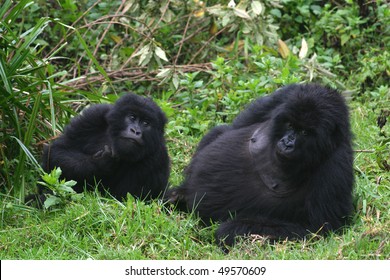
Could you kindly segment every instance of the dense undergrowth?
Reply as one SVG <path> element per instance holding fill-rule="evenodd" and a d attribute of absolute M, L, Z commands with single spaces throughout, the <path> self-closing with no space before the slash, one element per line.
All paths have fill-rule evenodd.
<path fill-rule="evenodd" d="M 390 9 L 386 1 L 344 1 L 290 0 L 236 1 L 180 1 L 176 0 L 90 1 L 13 1 L 5 0 L 0 9 L 0 234 L 0 259 L 106 259 L 117 258 L 140 259 L 223 259 L 227 258 L 306 259 L 385 259 L 390 257 L 390 132 L 388 120 L 390 113 Z M 356 186 L 354 223 L 342 233 L 319 239 L 271 244 L 257 237 L 244 240 L 226 256 L 213 243 L 213 226 L 206 228 L 199 225 L 196 217 L 176 212 L 158 201 L 148 204 L 130 198 L 122 203 L 98 193 L 86 193 L 80 201 L 63 198 L 63 203 L 44 211 L 23 205 L 25 194 L 33 191 L 42 174 L 38 164 L 43 145 L 58 135 L 71 117 L 90 104 L 115 101 L 121 93 L 130 91 L 152 97 L 162 108 L 169 118 L 166 134 L 172 165 L 170 185 L 180 184 L 183 171 L 202 136 L 214 125 L 231 121 L 252 99 L 271 93 L 280 86 L 297 82 L 319 82 L 339 89 L 349 100 L 354 137 Z"/>

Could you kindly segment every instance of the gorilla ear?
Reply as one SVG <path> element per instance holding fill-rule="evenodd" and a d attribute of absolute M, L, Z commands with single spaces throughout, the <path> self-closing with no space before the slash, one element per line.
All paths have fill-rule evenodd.
<path fill-rule="evenodd" d="M 157 118 L 158 116 L 158 121 L 159 129 L 163 134 L 165 130 L 165 125 L 167 124 L 168 120 L 166 116 L 162 110 L 158 115 Z"/>
<path fill-rule="evenodd" d="M 161 121 L 163 125 L 163 127 L 167 124 L 168 120 L 165 114 L 162 112 L 160 117 L 161 119 Z"/>
<path fill-rule="evenodd" d="M 337 137 L 342 138 L 346 136 L 350 136 L 350 135 L 345 133 L 345 131 L 348 131 L 349 127 L 347 130 L 343 124 L 335 124 L 335 126 L 333 128 L 333 136 L 334 134 L 336 138 Z M 345 139 L 341 139 L 340 141 L 345 141 Z"/>

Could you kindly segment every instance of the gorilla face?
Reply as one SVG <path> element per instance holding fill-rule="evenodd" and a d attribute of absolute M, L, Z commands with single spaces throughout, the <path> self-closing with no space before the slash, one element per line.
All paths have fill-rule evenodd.
<path fill-rule="evenodd" d="M 311 100 L 311 96 L 304 96 L 300 98 L 296 98 L 295 102 L 287 103 L 276 109 L 273 117 L 271 137 L 269 145 L 272 148 L 275 155 L 275 159 L 282 166 L 296 166 L 292 169 L 296 169 L 298 165 L 300 170 L 307 169 L 313 169 L 330 156 L 339 144 L 338 130 L 336 125 L 338 121 L 329 112 L 319 107 L 318 100 Z"/>
<path fill-rule="evenodd" d="M 287 123 L 286 125 L 285 123 L 285 132 L 281 139 L 277 142 L 276 147 L 276 152 L 280 157 L 284 157 L 288 159 L 290 158 L 299 157 L 298 155 L 297 155 L 302 148 L 303 147 L 301 147 L 305 140 L 304 138 L 307 134 L 307 132 L 294 127 L 291 123 Z"/>
<path fill-rule="evenodd" d="M 135 161 L 138 159 L 143 158 L 148 148 L 150 151 L 152 146 L 148 146 L 147 140 L 149 139 L 148 134 L 154 133 L 151 127 L 149 122 L 143 118 L 138 117 L 135 113 L 131 113 L 128 115 L 119 117 L 122 122 L 122 126 L 116 131 L 112 130 L 112 134 L 114 154 L 119 156 L 124 159 L 128 159 L 130 161 Z"/>
<path fill-rule="evenodd" d="M 249 151 L 256 164 L 263 166 L 264 164 L 260 162 L 266 157 L 272 159 L 274 169 L 277 168 L 290 170 L 289 173 L 297 169 L 297 163 L 298 161 L 301 168 L 307 168 L 307 166 L 312 166 L 317 161 L 318 161 L 316 157 L 312 157 L 311 154 L 317 155 L 319 145 L 315 136 L 316 132 L 308 127 L 304 127 L 286 120 L 282 122 L 276 121 L 268 121 L 260 124 L 254 127 L 254 131 L 249 141 Z M 303 157 L 306 164 L 301 163 Z"/>
<path fill-rule="evenodd" d="M 154 153 L 157 148 L 158 150 L 160 145 L 158 144 L 162 142 L 166 118 L 159 107 L 153 108 L 154 103 L 145 104 L 143 100 L 134 99 L 134 95 L 133 98 L 132 103 L 126 104 L 123 100 L 119 100 L 112 111 L 112 113 L 108 115 L 108 121 L 110 129 L 110 134 L 113 144 L 114 155 L 119 157 L 124 160 L 134 162 Z"/>
<path fill-rule="evenodd" d="M 143 135 L 149 127 L 149 122 L 145 120 L 141 120 L 138 116 L 134 114 L 130 114 L 130 115 L 125 117 L 124 120 L 124 128 L 120 133 L 119 135 L 121 140 L 123 140 L 124 145 L 131 145 L 135 144 L 136 146 L 140 146 L 144 145 L 144 142 Z"/>
<path fill-rule="evenodd" d="M 275 155 L 275 160 L 282 165 L 287 165 L 296 164 L 304 158 L 305 158 L 305 167 L 300 162 L 299 165 L 306 168 L 314 163 L 315 158 L 311 159 L 310 153 L 317 154 L 316 148 L 317 144 L 316 141 L 315 132 L 306 127 L 301 126 L 295 123 L 294 123 L 288 121 L 283 123 L 273 123 L 277 126 L 276 128 L 278 132 L 273 139 L 273 143 L 270 143 L 271 147 L 273 147 Z"/>

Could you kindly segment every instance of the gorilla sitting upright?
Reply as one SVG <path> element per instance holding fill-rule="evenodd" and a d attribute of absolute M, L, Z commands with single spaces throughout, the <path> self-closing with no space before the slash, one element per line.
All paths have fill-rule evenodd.
<path fill-rule="evenodd" d="M 118 199 L 126 198 L 127 193 L 142 199 L 148 199 L 155 198 L 162 194 L 167 186 L 169 174 L 169 160 L 164 137 L 164 128 L 167 121 L 166 116 L 158 106 L 150 99 L 132 94 L 127 94 L 118 99 L 114 105 L 108 104 L 102 104 L 94 105 L 86 109 L 78 116 L 72 119 L 69 125 L 65 127 L 63 134 L 44 150 L 42 167 L 47 173 L 56 167 L 60 167 L 62 171 L 62 177 L 68 180 L 76 180 L 77 184 L 74 188 L 76 192 L 81 192 L 86 188 L 94 188 L 97 184 Z M 39 191 L 40 201 L 44 200 L 45 188 L 40 187 Z"/>

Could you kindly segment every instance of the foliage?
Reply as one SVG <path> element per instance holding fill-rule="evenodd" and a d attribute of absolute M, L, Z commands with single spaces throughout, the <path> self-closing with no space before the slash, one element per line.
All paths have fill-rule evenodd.
<path fill-rule="evenodd" d="M 108 81 L 100 71 L 96 71 L 97 63 L 93 64 L 90 56 L 84 53 L 90 48 L 93 54 L 114 82 L 125 82 L 122 86 L 117 84 L 116 88 L 123 89 L 130 86 L 136 90 L 140 84 L 151 90 L 157 89 L 147 84 L 157 79 L 169 77 L 177 85 L 178 75 L 199 68 L 204 71 L 208 69 L 206 64 L 218 53 L 228 54 L 245 44 L 247 46 L 251 42 L 273 44 L 277 38 L 275 25 L 271 16 L 265 12 L 265 8 L 279 1 L 242 1 L 233 7 L 226 4 L 216 4 L 221 1 L 186 1 L 170 0 L 160 1 L 144 0 L 122 1 L 73 1 L 75 0 L 53 2 L 55 9 L 42 0 L 35 0 L 25 17 L 28 20 L 44 15 L 53 19 L 61 18 L 61 24 L 51 24 L 39 42 L 46 46 L 56 46 L 52 49 L 43 52 L 48 57 L 61 46 L 67 44 L 61 51 L 60 63 L 68 69 L 66 77 L 68 84 L 91 89 L 96 83 Z M 88 48 L 78 43 L 80 39 L 76 32 L 88 36 Z M 108 93 L 116 90 L 109 87 L 104 90 Z M 83 13 L 85 6 L 90 7 Z M 137 81 L 136 85 L 130 81 Z"/>
<path fill-rule="evenodd" d="M 2 93 L 0 97 L 1 118 L 0 127 L 0 161 L 2 162 L 1 177 L 6 179 L 5 182 L 0 182 L 0 186 L 6 183 L 8 190 L 12 189 L 14 184 L 21 187 L 15 187 L 13 194 L 16 195 L 23 191 L 25 180 L 19 177 L 24 177 L 25 167 L 25 154 L 21 153 L 17 142 L 11 137 L 13 136 L 20 140 L 28 147 L 32 145 L 37 137 L 47 137 L 47 128 L 46 120 L 53 120 L 53 111 L 47 110 L 42 110 L 41 103 L 44 99 L 53 101 L 52 97 L 51 76 L 46 66 L 48 60 L 37 58 L 41 50 L 36 42 L 37 38 L 50 23 L 50 19 L 42 18 L 33 26 L 19 34 L 14 32 L 13 25 L 18 19 L 19 14 L 28 3 L 28 1 L 21 1 L 10 10 L 12 2 L 7 0 L 0 9 L 0 16 L 2 20 L 0 24 L 1 33 L 0 66 L 1 83 L 0 88 Z M 53 129 L 56 129 L 56 123 L 53 121 Z"/>
<path fill-rule="evenodd" d="M 74 191 L 72 187 L 78 183 L 72 180 L 68 181 L 64 179 L 60 179 L 62 172 L 59 167 L 52 170 L 49 174 L 44 172 L 42 176 L 42 181 L 37 183 L 41 185 L 52 192 L 45 194 L 46 198 L 43 205 L 45 209 L 51 208 L 57 205 L 65 205 L 71 201 L 79 201 L 83 196 L 82 192 L 79 194 Z"/>
<path fill-rule="evenodd" d="M 350 76 L 360 75 L 359 86 L 355 89 L 362 92 L 368 87 L 381 85 L 389 76 L 389 54 L 387 47 L 390 43 L 390 11 L 387 1 L 342 1 L 342 3 L 331 1 L 323 5 L 324 1 L 316 0 L 301 0 L 297 1 L 283 0 L 283 7 L 279 9 L 274 9 L 270 12 L 280 19 L 281 37 L 286 37 L 295 42 L 299 42 L 303 36 L 309 44 L 309 55 L 316 53 L 320 62 L 326 63 L 328 68 L 343 75 L 350 82 L 348 86 L 355 87 L 356 82 L 355 78 L 349 79 Z M 356 61 L 361 65 L 356 71 L 349 71 L 356 68 Z M 375 75 L 380 80 L 372 79 L 371 75 Z M 339 60 L 328 63 L 335 57 Z M 374 64 L 380 66 L 375 69 Z M 366 66 L 371 67 L 368 72 Z M 363 68 L 365 73 L 361 74 Z M 382 56 L 377 59 L 377 55 Z"/>
<path fill-rule="evenodd" d="M 0 88 L 1 92 L 0 99 L 0 161 L 1 165 L 0 174 L 0 190 L 19 197 L 20 201 L 24 201 L 24 193 L 26 186 L 31 183 L 36 175 L 26 171 L 28 167 L 33 170 L 26 160 L 26 155 L 16 139 L 20 141 L 25 147 L 41 147 L 43 143 L 57 134 L 62 129 L 64 121 L 74 114 L 73 109 L 67 105 L 71 103 L 75 108 L 90 101 L 86 100 L 73 100 L 70 89 L 56 81 L 67 71 L 60 71 L 51 63 L 56 59 L 55 55 L 61 48 L 56 49 L 48 56 L 43 55 L 45 48 L 49 45 L 43 42 L 40 38 L 54 21 L 44 16 L 33 23 L 20 24 L 20 16 L 24 10 L 31 8 L 29 0 L 21 1 L 12 6 L 12 1 L 7 0 L 0 9 L 0 28 L 1 32 L 0 43 L 0 73 L 1 77 Z M 78 93 L 86 96 L 93 100 L 98 100 L 100 96 L 95 96 L 79 90 Z"/>

